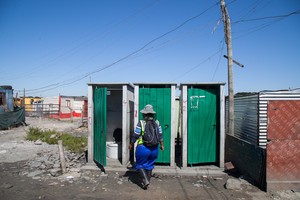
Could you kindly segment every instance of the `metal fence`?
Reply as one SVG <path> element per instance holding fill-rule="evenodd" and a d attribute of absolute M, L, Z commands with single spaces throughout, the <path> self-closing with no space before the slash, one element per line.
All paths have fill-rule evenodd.
<path fill-rule="evenodd" d="M 26 116 L 35 117 L 41 117 L 58 118 L 59 116 L 59 104 L 25 104 L 25 108 L 26 114 L 25 114 Z"/>

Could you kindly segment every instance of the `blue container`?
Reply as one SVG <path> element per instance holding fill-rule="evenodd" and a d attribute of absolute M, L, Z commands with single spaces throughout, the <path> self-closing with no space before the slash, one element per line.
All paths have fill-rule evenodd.
<path fill-rule="evenodd" d="M 13 97 L 13 91 L 12 86 L 0 86 L 0 113 L 2 112 L 9 111 L 13 111 L 13 102 L 14 104 Z"/>

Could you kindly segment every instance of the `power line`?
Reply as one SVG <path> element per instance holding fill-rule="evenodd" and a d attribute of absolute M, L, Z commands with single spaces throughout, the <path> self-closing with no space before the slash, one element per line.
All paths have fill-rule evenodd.
<path fill-rule="evenodd" d="M 300 14 L 300 10 L 297 10 L 290 13 L 281 15 L 271 16 L 256 18 L 251 19 L 239 20 L 232 23 L 236 24 L 246 22 L 256 21 L 265 20 L 271 20 L 258 25 L 254 27 L 250 28 L 246 30 L 240 31 L 237 32 L 237 31 L 234 32 L 235 34 L 241 32 L 245 32 L 245 33 L 238 36 L 235 36 L 234 39 L 237 39 L 243 37 L 260 30 L 272 25 L 292 15 L 299 14 Z"/>
<path fill-rule="evenodd" d="M 293 12 L 286 14 L 282 15 L 270 16 L 257 18 L 251 19 L 249 19 L 239 20 L 232 23 L 235 24 L 245 22 L 256 21 L 269 19 L 280 18 L 285 18 L 291 16 L 291 15 L 300 14 L 300 9 L 298 10 L 297 10 Z"/>
<path fill-rule="evenodd" d="M 246 5 L 244 8 L 240 8 L 236 13 L 236 15 L 243 15 L 238 19 L 240 20 L 245 19 L 247 16 L 248 18 L 252 15 L 258 11 L 266 7 L 267 6 L 272 3 L 272 0 L 268 1 L 269 2 L 264 3 L 264 0 L 256 0 L 256 1 L 251 3 L 250 5 Z M 227 5 L 229 5 L 228 3 Z"/>
<path fill-rule="evenodd" d="M 219 4 L 219 2 L 217 2 L 200 13 L 186 20 L 174 28 L 159 36 L 151 40 L 144 45 L 138 49 L 127 55 L 117 60 L 112 63 L 101 68 L 99 68 L 93 71 L 81 76 L 81 77 L 69 82 L 67 81 L 60 82 L 46 86 L 39 88 L 28 90 L 26 91 L 38 91 L 38 92 L 35 93 L 45 92 L 46 91 L 55 89 L 62 86 L 69 85 L 73 83 L 77 82 L 91 75 L 99 72 L 109 68 L 125 60 L 138 53 L 147 47 L 151 44 L 167 35 L 176 31 L 191 21 L 199 17 L 211 9 Z M 55 87 L 45 90 L 40 91 L 37 90 L 46 88 L 54 86 L 56 86 Z"/>
<path fill-rule="evenodd" d="M 72 42 L 71 43 L 71 44 L 81 40 L 81 42 L 74 47 L 66 50 L 59 55 L 54 57 L 55 58 L 50 59 L 44 63 L 38 65 L 23 73 L 22 73 L 20 77 L 14 77 L 14 79 L 18 79 L 24 77 L 22 76 L 32 74 L 36 71 L 44 70 L 45 69 L 53 65 L 58 62 L 59 62 L 85 48 L 92 44 L 96 41 L 102 36 L 106 36 L 104 35 L 107 34 L 112 30 L 121 24 L 136 16 L 150 8 L 159 2 L 159 0 L 157 0 L 152 3 L 151 4 L 146 6 L 141 9 L 137 10 L 133 13 L 126 17 L 113 24 L 111 24 L 101 32 L 98 32 L 99 28 L 89 33 L 86 37 L 82 37 Z M 87 60 L 89 60 L 95 57 L 98 53 L 96 55 L 92 56 Z M 87 39 L 83 42 L 82 40 L 85 38 Z M 81 67 L 80 66 L 79 64 L 76 68 L 77 68 Z M 64 48 L 60 48 L 58 50 L 62 49 Z"/>
<path fill-rule="evenodd" d="M 224 43 L 224 39 L 219 43 L 221 43 L 220 46 L 220 53 L 217 65 L 215 70 L 213 74 L 212 81 L 214 80 L 217 70 L 218 72 L 219 65 L 222 57 L 225 41 Z"/>
<path fill-rule="evenodd" d="M 255 32 L 265 28 L 274 24 L 275 23 L 279 22 L 280 21 L 284 19 L 282 18 L 278 19 L 276 19 L 270 22 L 267 22 L 251 28 L 247 30 L 242 31 L 234 32 L 233 33 L 245 32 L 246 33 L 238 36 L 235 36 L 234 39 L 237 39 L 248 35 Z"/>
<path fill-rule="evenodd" d="M 127 21 L 131 18 L 138 16 L 139 14 L 144 12 L 150 8 L 154 6 L 160 2 L 160 0 L 157 0 L 155 1 L 149 5 L 146 6 L 141 9 L 138 10 L 132 14 L 121 20 L 115 24 L 111 25 L 108 30 L 103 33 L 108 33 L 108 32 L 122 23 Z M 78 69 L 85 64 L 89 62 L 97 56 L 103 52 L 99 52 L 101 53 L 96 53 L 93 55 L 92 55 L 84 61 L 78 65 L 74 68 L 71 69 L 73 70 Z M 109 45 L 108 45 L 104 48 L 101 50 L 103 51 L 109 48 L 111 44 Z M 97 38 L 95 38 L 92 42 L 97 40 Z M 55 81 L 57 79 L 56 77 Z"/>
<path fill-rule="evenodd" d="M 203 60 L 203 61 L 191 68 L 190 69 L 179 76 L 178 76 L 171 81 L 172 82 L 180 78 L 181 78 L 191 72 L 196 69 L 203 64 L 209 61 L 211 61 L 209 60 L 223 50 L 221 49 L 219 49 L 219 50 L 215 52 L 207 58 Z"/>

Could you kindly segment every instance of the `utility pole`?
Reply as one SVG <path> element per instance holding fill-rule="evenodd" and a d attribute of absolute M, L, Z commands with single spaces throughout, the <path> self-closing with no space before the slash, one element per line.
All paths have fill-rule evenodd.
<path fill-rule="evenodd" d="M 232 55 L 232 48 L 231 29 L 230 20 L 227 9 L 225 4 L 225 0 L 220 0 L 221 9 L 222 13 L 222 16 L 224 27 L 225 40 L 227 45 L 228 67 L 228 97 L 229 95 L 228 104 L 228 134 L 233 135 L 234 135 L 234 99 L 233 80 L 233 73 L 232 68 L 233 64 Z"/>

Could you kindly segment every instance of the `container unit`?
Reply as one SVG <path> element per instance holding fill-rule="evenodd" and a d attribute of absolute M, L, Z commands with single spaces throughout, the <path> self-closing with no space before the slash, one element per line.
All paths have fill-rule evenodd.
<path fill-rule="evenodd" d="M 130 135 L 133 131 L 133 118 L 134 96 L 134 90 L 133 86 L 127 83 L 88 83 L 88 126 L 89 130 L 88 143 L 88 162 L 95 162 L 103 166 L 116 165 L 128 165 L 130 158 L 128 147 L 130 140 Z"/>
<path fill-rule="evenodd" d="M 182 166 L 184 167 L 202 164 L 213 164 L 224 168 L 224 155 L 225 133 L 225 120 L 224 87 L 225 83 L 186 83 L 180 85 L 181 93 L 181 107 L 182 149 Z"/>
<path fill-rule="evenodd" d="M 156 117 L 159 121 L 163 131 L 163 135 L 165 150 L 163 151 L 159 150 L 159 154 L 158 158 L 156 162 L 159 163 L 169 164 L 171 166 L 175 166 L 175 147 L 176 125 L 176 120 L 175 109 L 176 111 L 175 103 L 176 83 L 134 83 L 135 102 L 134 109 L 134 122 L 135 126 L 142 117 L 140 112 L 146 104 L 151 104 L 156 112 Z"/>
<path fill-rule="evenodd" d="M 12 86 L 6 85 L 2 85 L 4 86 L 0 86 L 0 130 L 4 129 L 8 129 L 12 127 L 15 127 L 19 125 L 25 125 L 25 108 L 23 107 L 14 107 L 14 103 L 13 92 Z"/>
<path fill-rule="evenodd" d="M 8 111 L 12 111 L 14 110 L 13 105 L 14 101 L 13 100 L 13 91 L 12 86 L 8 86 L 4 85 L 6 86 L 0 86 L 0 113 L 2 113 Z"/>

